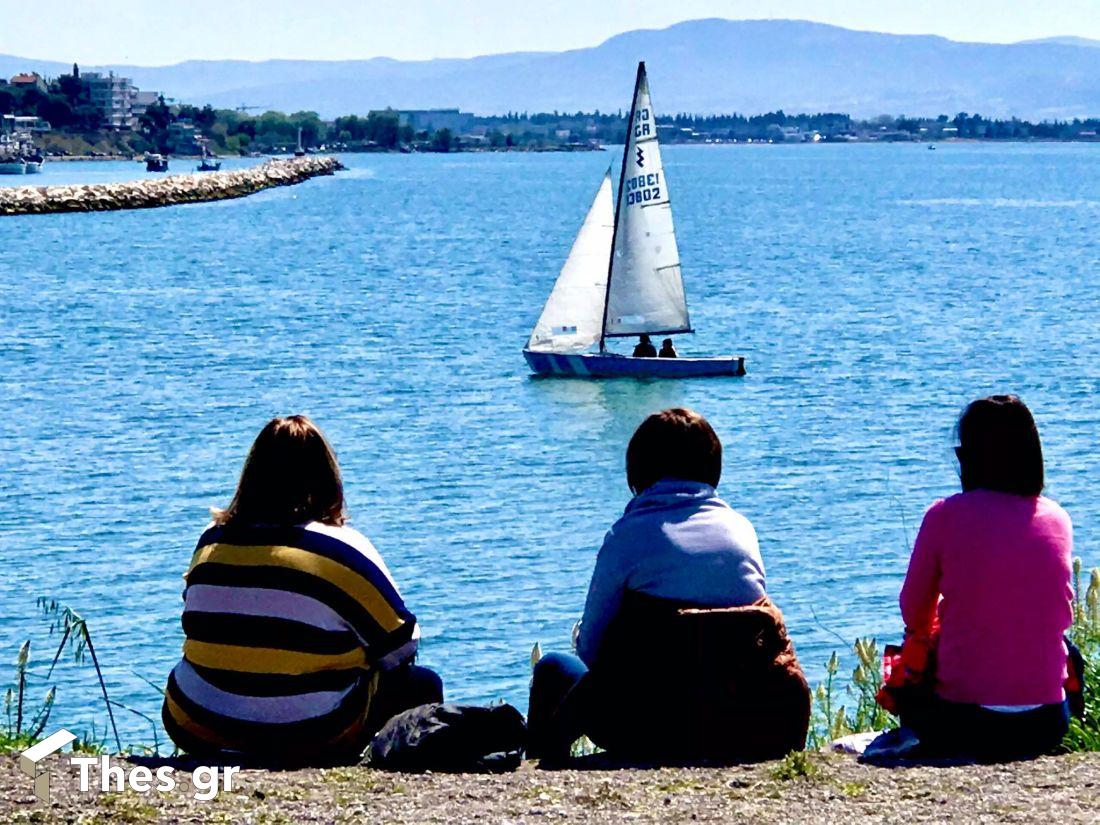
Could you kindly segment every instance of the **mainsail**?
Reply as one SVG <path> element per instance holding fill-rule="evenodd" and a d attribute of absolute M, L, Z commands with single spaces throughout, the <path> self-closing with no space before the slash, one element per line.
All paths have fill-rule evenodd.
<path fill-rule="evenodd" d="M 610 170 L 605 175 L 582 226 L 530 338 L 528 348 L 535 351 L 566 352 L 582 352 L 600 339 L 608 272 L 608 258 L 614 227 L 614 208 Z"/>
<path fill-rule="evenodd" d="M 687 306 L 673 224 L 668 188 L 663 171 L 645 65 L 640 63 L 619 189 L 613 250 L 610 261 L 603 335 L 609 337 L 686 332 L 692 331 Z"/>

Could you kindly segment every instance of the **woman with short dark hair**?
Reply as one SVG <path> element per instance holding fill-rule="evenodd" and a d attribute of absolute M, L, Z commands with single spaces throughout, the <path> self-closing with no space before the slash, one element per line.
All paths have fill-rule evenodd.
<path fill-rule="evenodd" d="M 200 538 L 185 579 L 183 625 L 185 640 L 182 659 L 170 673 L 162 716 L 166 730 L 180 749 L 192 754 L 229 753 L 277 761 L 328 762 L 355 758 L 389 717 L 409 707 L 442 699 L 442 683 L 431 670 L 413 665 L 420 635 L 415 616 L 407 609 L 379 553 L 365 536 L 345 525 L 343 486 L 335 454 L 320 430 L 305 416 L 297 415 L 271 420 L 254 440 L 230 506 L 213 511 L 214 520 Z"/>
<path fill-rule="evenodd" d="M 1035 756 L 1056 747 L 1067 730 L 1069 715 L 1064 686 L 1067 676 L 1067 650 L 1063 636 L 1072 623 L 1072 526 L 1069 516 L 1057 503 L 1041 495 L 1044 485 L 1043 457 L 1038 431 L 1029 408 L 1015 395 L 997 395 L 972 402 L 958 420 L 958 456 L 962 492 L 934 503 L 926 514 L 917 537 L 899 603 L 908 632 L 919 638 L 937 638 L 933 695 L 929 702 L 901 711 L 901 720 L 930 751 L 1002 758 Z"/>
<path fill-rule="evenodd" d="M 749 604 L 765 595 L 765 572 L 755 531 L 749 520 L 728 506 L 716 493 L 722 470 L 722 445 L 707 419 L 690 409 L 674 408 L 648 416 L 633 434 L 626 451 L 626 481 L 634 496 L 622 516 L 609 531 L 597 557 L 577 641 L 579 658 L 590 663 L 596 656 L 603 633 L 628 589 L 667 599 L 678 599 L 698 605 L 725 607 Z"/>
<path fill-rule="evenodd" d="M 722 445 L 710 424 L 697 412 L 677 407 L 647 417 L 632 437 L 626 452 L 626 478 L 634 497 L 606 536 L 597 557 L 576 642 L 577 657 L 553 652 L 537 662 L 531 683 L 528 755 L 552 761 L 566 757 L 571 743 L 583 733 L 608 750 L 659 759 L 709 757 L 748 759 L 780 756 L 804 744 L 809 713 L 809 694 L 777 609 L 766 600 L 764 567 L 753 525 L 719 498 L 715 490 L 722 473 Z M 729 692 L 736 682 L 744 701 L 734 700 Z M 758 690 L 772 695 L 767 701 L 753 703 Z"/>

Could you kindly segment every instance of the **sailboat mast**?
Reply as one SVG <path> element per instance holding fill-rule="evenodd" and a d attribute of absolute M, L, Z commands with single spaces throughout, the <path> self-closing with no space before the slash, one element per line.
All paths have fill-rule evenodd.
<path fill-rule="evenodd" d="M 638 67 L 628 122 L 623 152 L 615 211 L 615 216 L 605 293 L 604 306 L 599 349 L 601 353 L 606 351 L 605 342 L 612 272 L 613 268 L 621 207 L 621 202 L 631 140 L 634 124 L 639 88 L 645 73 L 645 61 L 640 61 Z"/>

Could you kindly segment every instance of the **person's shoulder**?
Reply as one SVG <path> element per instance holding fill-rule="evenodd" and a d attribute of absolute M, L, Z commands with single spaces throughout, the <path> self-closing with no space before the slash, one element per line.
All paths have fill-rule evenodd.
<path fill-rule="evenodd" d="M 750 520 L 715 492 L 704 500 L 703 504 L 712 508 L 721 513 L 723 518 L 735 523 L 754 529 Z"/>
<path fill-rule="evenodd" d="M 730 534 L 739 544 L 749 548 L 758 547 L 758 540 L 755 528 L 750 519 L 718 496 L 714 495 L 705 503 L 725 525 Z"/>
<path fill-rule="evenodd" d="M 201 533 L 196 546 L 198 549 L 210 544 L 216 543 L 222 535 L 223 530 L 222 526 L 212 519 L 206 525 Z"/>
<path fill-rule="evenodd" d="M 313 521 L 303 525 L 303 529 L 314 533 L 318 533 L 356 547 L 373 548 L 373 545 L 367 537 L 354 528 L 347 525 L 333 525 L 317 521 Z"/>
<path fill-rule="evenodd" d="M 921 530 L 925 532 L 938 528 L 952 513 L 965 506 L 964 502 L 958 500 L 960 494 L 935 499 L 925 510 L 921 523 Z"/>
<path fill-rule="evenodd" d="M 1046 518 L 1062 523 L 1068 527 L 1072 527 L 1072 520 L 1068 513 L 1059 503 L 1052 499 L 1041 495 L 1037 499 L 1037 513 Z"/>
<path fill-rule="evenodd" d="M 947 497 L 935 499 L 927 508 L 925 512 L 925 518 L 930 516 L 934 518 L 960 508 L 966 506 L 967 499 L 965 498 L 968 494 L 960 492 Z"/>
<path fill-rule="evenodd" d="M 357 530 L 347 525 L 332 525 L 314 521 L 303 526 L 305 530 L 323 535 L 341 542 L 356 550 L 370 559 L 380 561 L 381 559 L 379 552 L 368 538 Z"/>
<path fill-rule="evenodd" d="M 929 508 L 929 514 L 947 516 L 957 514 L 961 516 L 983 517 L 1008 511 L 1017 512 L 1024 510 L 1031 512 L 1035 518 L 1062 523 L 1068 526 L 1072 523 L 1067 512 L 1054 500 L 1042 495 L 1034 496 L 1021 496 L 1016 494 L 982 489 L 977 489 L 958 493 L 938 501 Z"/>

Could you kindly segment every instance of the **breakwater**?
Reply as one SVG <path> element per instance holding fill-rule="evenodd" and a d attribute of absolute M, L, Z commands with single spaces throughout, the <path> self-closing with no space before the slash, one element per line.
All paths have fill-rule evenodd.
<path fill-rule="evenodd" d="M 254 167 L 240 170 L 184 174 L 121 183 L 11 187 L 0 187 L 0 215 L 39 214 L 150 208 L 243 197 L 269 188 L 298 184 L 316 176 L 333 174 L 344 167 L 336 158 L 324 156 L 307 156 L 297 158 L 273 159 Z"/>

